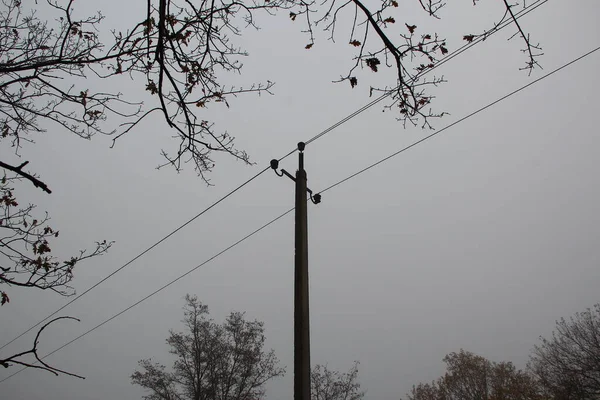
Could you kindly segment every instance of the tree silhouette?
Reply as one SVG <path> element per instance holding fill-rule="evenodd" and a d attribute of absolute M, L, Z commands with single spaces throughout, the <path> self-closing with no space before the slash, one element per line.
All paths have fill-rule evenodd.
<path fill-rule="evenodd" d="M 407 396 L 408 400 L 543 400 L 538 383 L 531 375 L 526 372 L 516 369 L 512 363 L 508 362 L 495 363 L 475 354 L 461 350 L 457 353 L 450 353 L 443 359 L 447 366 L 447 373 L 437 380 L 430 383 L 421 383 L 413 387 L 411 391 Z"/>
<path fill-rule="evenodd" d="M 530 359 L 529 366 L 532 372 L 537 376 L 549 395 L 558 400 L 581 400 L 594 399 L 600 396 L 600 304 L 596 304 L 593 308 L 577 313 L 567 320 L 563 318 L 556 322 L 556 328 L 549 340 L 540 336 L 541 344 L 535 346 Z"/>
<path fill-rule="evenodd" d="M 442 78 L 425 78 L 424 73 L 449 51 L 446 41 L 441 35 L 402 19 L 406 7 L 418 7 L 432 18 L 440 18 L 446 2 L 417 0 L 409 4 L 400 4 L 395 0 L 382 0 L 368 4 L 360 0 L 249 0 L 205 0 L 198 2 L 183 0 L 148 0 L 136 23 L 114 33 L 112 43 L 101 43 L 103 14 L 76 19 L 74 15 L 75 0 L 46 0 L 29 10 L 18 0 L 2 0 L 0 12 L 0 129 L 3 142 L 10 142 L 18 151 L 22 142 L 33 140 L 31 134 L 49 129 L 53 125 L 87 139 L 97 134 L 113 135 L 115 141 L 135 129 L 142 120 L 155 113 L 162 115 L 167 126 L 178 140 L 174 150 L 163 150 L 166 164 L 179 170 L 184 162 L 190 162 L 202 177 L 215 166 L 214 152 L 225 153 L 249 163 L 249 155 L 234 146 L 234 138 L 225 131 L 218 131 L 208 117 L 210 104 L 219 103 L 229 106 L 228 99 L 241 94 L 271 92 L 273 82 L 252 83 L 240 88 L 226 85 L 226 72 L 242 73 L 242 58 L 248 54 L 234 42 L 248 28 L 256 28 L 255 13 L 276 14 L 284 9 L 309 37 L 306 49 L 312 48 L 317 40 L 316 28 L 324 29 L 331 40 L 340 36 L 338 25 L 342 22 L 350 45 L 356 50 L 349 72 L 340 76 L 338 82 L 348 81 L 353 88 L 359 84 L 358 74 L 363 67 L 374 73 L 387 66 L 395 71 L 395 78 L 385 87 L 371 87 L 370 93 L 377 91 L 391 92 L 392 103 L 387 106 L 397 108 L 399 120 L 430 127 L 429 118 L 443 116 L 443 111 L 434 112 L 431 107 L 433 96 L 428 89 L 442 82 Z M 88 80 L 108 80 L 121 75 L 128 75 L 152 96 L 153 101 L 143 104 L 118 92 L 93 91 Z M 484 33 L 464 35 L 464 40 L 469 41 L 492 32 L 504 21 L 513 20 L 517 29 L 515 35 L 522 39 L 527 60 L 526 69 L 532 70 L 540 53 L 515 18 L 514 5 L 504 0 L 505 14 Z M 23 169 L 5 162 L 3 166 L 25 177 Z M 45 11 L 56 16 L 55 20 L 41 19 Z"/>
<path fill-rule="evenodd" d="M 263 323 L 258 321 L 247 321 L 243 313 L 232 312 L 223 323 L 216 323 L 209 318 L 208 307 L 200 303 L 196 297 L 187 295 L 184 309 L 183 332 L 171 331 L 167 341 L 170 353 L 176 357 L 170 372 L 165 366 L 150 359 L 140 360 L 139 365 L 142 371 L 135 371 L 131 377 L 132 383 L 146 389 L 150 393 L 143 397 L 148 400 L 171 399 L 190 399 L 248 400 L 262 398 L 268 381 L 284 374 L 285 370 L 278 366 L 278 361 L 273 350 L 267 351 L 263 349 L 265 342 Z"/>

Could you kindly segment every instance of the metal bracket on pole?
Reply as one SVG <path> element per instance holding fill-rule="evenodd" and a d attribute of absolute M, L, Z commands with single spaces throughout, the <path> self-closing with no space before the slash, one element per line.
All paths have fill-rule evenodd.
<path fill-rule="evenodd" d="M 281 169 L 281 172 L 278 172 L 279 166 L 279 160 L 273 158 L 270 162 L 271 167 L 277 175 L 281 177 L 286 176 L 295 182 L 296 178 L 291 174 L 284 169 Z M 320 204 L 322 197 L 320 193 L 314 194 L 311 189 L 307 188 L 307 191 L 313 204 Z M 298 143 L 298 149 L 302 155 L 305 145 L 303 142 Z"/>

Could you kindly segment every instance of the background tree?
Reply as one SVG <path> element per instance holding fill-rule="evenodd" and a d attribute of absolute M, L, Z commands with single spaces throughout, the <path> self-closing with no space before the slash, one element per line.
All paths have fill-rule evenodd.
<path fill-rule="evenodd" d="M 535 346 L 530 359 L 529 368 L 538 378 L 548 394 L 559 400 L 580 400 L 597 399 L 600 395 L 600 304 L 596 304 L 593 308 L 577 313 L 568 320 L 562 319 L 556 322 L 556 327 L 551 339 L 540 338 L 541 344 Z"/>
<path fill-rule="evenodd" d="M 337 371 L 330 370 L 326 365 L 317 365 L 311 369 L 311 398 L 314 400 L 360 400 L 364 398 L 365 392 L 360 389 L 361 385 L 358 381 L 358 362 L 355 362 L 352 368 L 347 373 L 341 373 Z"/>
<path fill-rule="evenodd" d="M 263 398 L 265 390 L 265 385 L 269 380 L 283 375 L 285 370 L 278 366 L 278 361 L 273 350 L 267 351 L 263 349 L 265 340 L 263 323 L 258 321 L 246 321 L 243 313 L 232 312 L 221 325 L 209 319 L 208 307 L 200 303 L 196 297 L 187 295 L 184 310 L 184 332 L 171 331 L 167 343 L 175 359 L 171 372 L 163 365 L 147 359 L 139 361 L 141 371 L 135 371 L 131 377 L 132 383 L 148 390 L 150 394 L 143 397 L 149 400 L 186 399 L 251 400 Z"/>
<path fill-rule="evenodd" d="M 461 350 L 457 353 L 450 353 L 443 359 L 447 366 L 447 371 L 445 375 L 437 380 L 430 383 L 421 383 L 413 387 L 407 398 L 411 400 L 541 400 L 540 389 L 536 380 L 529 373 L 516 369 L 511 362 L 495 363 L 475 354 Z"/>

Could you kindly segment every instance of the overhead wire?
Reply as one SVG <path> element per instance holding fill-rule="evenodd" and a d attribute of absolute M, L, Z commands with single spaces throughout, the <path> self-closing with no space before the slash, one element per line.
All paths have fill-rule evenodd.
<path fill-rule="evenodd" d="M 235 188 L 162 238 L 117 269 L 40 321 L 10 341 L 0 347 L 1 350 L 29 332 L 79 299 L 158 246 L 201 216 L 257 178 L 270 168 L 270 166 L 265 168 Z M 246 236 L 182 275 L 158 289 L 142 299 L 46 355 L 42 359 L 51 355 L 83 337 L 126 312 L 201 267 L 275 222 L 295 209 L 292 208 Z M 432 137 L 503 100 L 579 60 L 596 51 L 598 48 L 559 68 L 502 98 L 437 131 L 389 156 L 320 191 L 321 194 L 337 186 Z M 390 90 L 346 117 L 304 142 L 308 144 L 313 142 L 360 114 L 389 96 L 394 90 Z M 512 19 L 498 26 L 484 37 L 479 38 L 463 46 L 443 59 L 422 74 L 428 73 L 478 43 L 512 23 Z M 517 19 L 527 14 L 548 1 L 549 0 L 538 0 L 514 15 Z M 297 148 L 278 159 L 281 161 L 296 152 Z M 27 368 L 25 367 L 0 381 L 3 382 Z"/>
<path fill-rule="evenodd" d="M 266 167 L 247 180 L 207 207 L 169 233 L 141 252 L 111 273 L 78 295 L 73 298 L 65 304 L 11 340 L 0 347 L 1 350 L 31 331 L 72 304 L 103 283 L 158 246 L 200 217 L 232 195 L 257 178 L 269 169 L 271 167 Z"/>
<path fill-rule="evenodd" d="M 277 221 L 293 211 L 295 208 L 291 208 L 268 222 L 222 250 L 190 270 L 167 283 L 141 299 L 105 320 L 79 335 L 69 341 L 51 352 L 41 357 L 42 360 L 61 350 L 106 324 L 150 298 L 210 262 L 217 258 Z M 28 368 L 29 367 L 23 367 L 7 377 L 1 380 L 0 383 L 4 382 L 19 373 Z"/>
<path fill-rule="evenodd" d="M 486 105 L 474 111 L 444 127 L 401 149 L 379 160 L 333 184 L 320 191 L 319 193 L 323 193 L 340 185 L 369 170 L 402 153 L 434 137 L 456 125 L 466 120 L 518 93 L 560 71 L 581 60 L 599 50 L 600 50 L 600 46 L 588 52 L 565 64 L 517 89 Z"/>

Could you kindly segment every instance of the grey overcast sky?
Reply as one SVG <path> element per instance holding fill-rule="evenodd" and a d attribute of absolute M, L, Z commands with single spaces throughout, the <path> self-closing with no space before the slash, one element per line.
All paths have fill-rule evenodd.
<path fill-rule="evenodd" d="M 420 381 L 430 381 L 443 373 L 443 355 L 463 348 L 496 361 L 512 361 L 522 369 L 539 335 L 550 336 L 555 321 L 600 302 L 600 200 L 598 106 L 600 54 L 595 54 L 379 166 L 324 194 L 321 205 L 309 206 L 312 361 L 346 371 L 355 359 L 360 361 L 360 379 L 369 399 L 398 399 Z M 346 84 L 331 84 L 349 65 L 348 45 L 328 42 L 322 33 L 311 51 L 303 50 L 307 39 L 283 12 L 279 17 L 259 18 L 260 32 L 248 32 L 238 40 L 249 52 L 242 77 L 231 77 L 232 82 L 273 80 L 275 96 L 243 96 L 232 100 L 230 109 L 211 105 L 206 116 L 237 137 L 238 147 L 247 150 L 258 166 L 250 167 L 220 156 L 209 188 L 189 168 L 178 174 L 169 169 L 157 170 L 160 148 L 174 145 L 161 119 L 148 120 L 109 149 L 110 138 L 97 137 L 88 142 L 53 128 L 22 151 L 53 190 L 52 196 L 24 186 L 17 192 L 48 211 L 62 235 L 54 250 L 63 256 L 105 238 L 117 242 L 109 253 L 77 267 L 74 285 L 80 293 L 275 159 L 368 102 L 369 75 L 353 90 Z M 165 340 L 171 327 L 178 330 L 184 294 L 197 294 L 218 321 L 234 309 L 265 322 L 268 342 L 288 369 L 286 377 L 268 383 L 268 399 L 292 399 L 293 217 L 289 215 L 157 295 L 47 359 L 55 366 L 86 376 L 86 381 L 29 369 L 0 384 L 2 399 L 139 399 L 144 393 L 128 379 L 140 359 L 150 357 L 169 364 Z M 60 313 L 81 318 L 81 323 L 65 321 L 47 330 L 40 344 L 43 353 L 51 351 L 197 265 L 293 205 L 293 184 L 269 172 Z M 521 20 L 524 27 L 544 48 L 543 70 L 518 71 L 525 61 L 519 40 L 506 41 L 515 31 L 507 28 L 439 69 L 448 81 L 435 92 L 437 109 L 451 113 L 434 124 L 438 129 L 600 45 L 600 3 L 596 0 L 551 0 Z M 306 165 L 310 187 L 317 191 L 431 133 L 417 128 L 404 128 L 378 104 L 306 148 Z M 428 19 L 408 0 L 395 18 L 445 33 L 451 51 L 462 45 L 461 36 L 488 27 L 500 16 L 497 2 L 451 1 L 436 22 Z M 51 293 L 13 289 L 10 303 L 1 308 L 0 340 L 2 345 L 68 301 Z M 105 28 L 122 28 L 145 12 L 142 1 L 77 2 L 80 14 L 100 9 L 106 15 Z M 9 353 L 29 346 L 33 336 L 27 335 L 2 351 Z M 125 92 L 139 93 L 141 82 L 123 83 Z M 296 170 L 296 156 L 284 160 L 283 168 Z M 0 380 L 12 373 L 13 368 L 0 371 Z"/>

